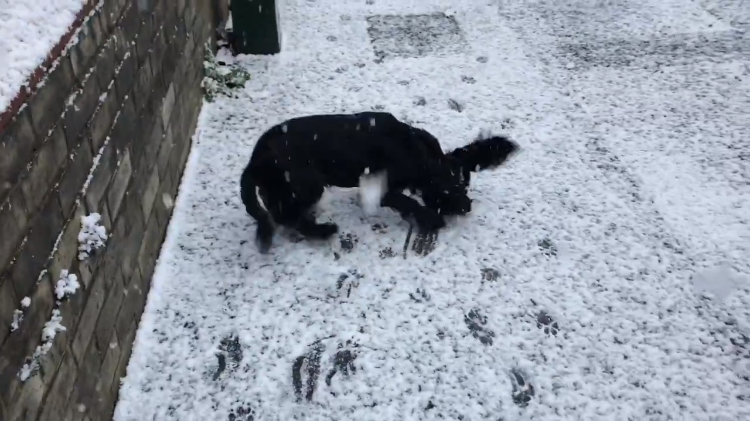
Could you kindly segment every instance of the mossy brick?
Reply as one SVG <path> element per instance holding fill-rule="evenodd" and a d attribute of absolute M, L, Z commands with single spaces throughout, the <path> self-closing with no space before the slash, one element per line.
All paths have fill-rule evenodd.
<path fill-rule="evenodd" d="M 167 227 L 173 211 L 175 197 L 174 184 L 170 175 L 166 174 L 167 175 L 160 180 L 162 180 L 159 191 L 157 194 L 157 199 L 154 204 L 155 214 L 159 221 L 159 224 L 166 228 Z"/>
<path fill-rule="evenodd" d="M 116 401 L 118 397 L 121 381 L 126 375 L 128 363 L 132 354 L 133 345 L 138 327 L 138 321 L 140 318 L 140 313 L 137 318 L 138 320 L 131 319 L 128 327 L 126 336 L 121 337 L 119 336 L 121 349 L 120 358 L 115 373 L 114 381 L 112 387 L 112 398 Z"/>
<path fill-rule="evenodd" d="M 152 86 L 153 74 L 152 72 L 150 58 L 147 56 L 138 72 L 132 92 L 134 99 L 136 111 L 139 113 L 147 104 L 152 92 Z"/>
<path fill-rule="evenodd" d="M 25 311 L 23 322 L 18 329 L 9 336 L 0 348 L 0 396 L 8 402 L 17 402 L 19 386 L 23 383 L 17 375 L 28 357 L 32 356 L 35 348 L 41 341 L 41 333 L 45 323 L 50 319 L 53 307 L 53 288 L 49 277 L 45 275 L 31 295 L 31 304 Z M 34 377 L 42 384 L 38 376 Z M 27 382 L 33 379 L 29 378 Z"/>
<path fill-rule="evenodd" d="M 148 56 L 148 51 L 151 47 L 155 29 L 153 18 L 150 13 L 148 14 L 141 14 L 141 21 L 135 47 L 139 65 L 143 63 Z"/>
<path fill-rule="evenodd" d="M 44 269 L 48 258 L 52 250 L 64 222 L 60 207 L 54 195 L 49 195 L 44 207 L 35 217 L 31 224 L 31 228 L 23 247 L 19 250 L 19 254 L 13 266 L 11 277 L 17 297 L 24 297 L 30 295 L 34 288 L 40 275 Z"/>
<path fill-rule="evenodd" d="M 137 263 L 138 252 L 143 240 L 144 232 L 146 228 L 145 223 L 141 215 L 140 199 L 137 195 L 128 193 L 124 206 L 126 226 L 128 227 L 119 256 L 120 267 L 125 280 L 129 279 Z"/>
<path fill-rule="evenodd" d="M 151 277 L 159 254 L 166 229 L 157 218 L 152 215 L 149 219 L 141 245 L 138 254 L 138 262 L 141 273 L 144 277 Z"/>
<path fill-rule="evenodd" d="M 95 77 L 100 90 L 100 92 L 106 92 L 115 75 L 116 65 L 117 65 L 115 53 L 116 41 L 112 35 L 104 44 L 96 59 L 96 66 Z"/>
<path fill-rule="evenodd" d="M 39 376 L 35 376 L 18 385 L 13 398 L 9 410 L 9 419 L 23 421 L 35 421 L 42 406 L 45 390 L 44 384 Z"/>
<path fill-rule="evenodd" d="M 96 52 L 98 48 L 94 26 L 88 19 L 80 28 L 74 41 L 74 46 L 70 48 L 68 56 L 70 60 L 75 77 L 78 81 L 82 81 L 85 77 L 93 60 L 96 56 Z"/>
<path fill-rule="evenodd" d="M 117 26 L 122 27 L 124 39 L 130 41 L 135 40 L 137 35 L 140 24 L 140 17 L 137 8 L 137 3 L 131 0 L 127 9 L 124 10 L 121 19 Z"/>
<path fill-rule="evenodd" d="M 107 289 L 108 283 L 103 279 L 94 277 L 88 290 L 84 308 L 71 343 L 71 349 L 75 358 L 79 365 L 83 363 L 85 355 L 94 333 L 96 324 L 107 296 Z"/>
<path fill-rule="evenodd" d="M 112 386 L 115 381 L 115 376 L 120 358 L 121 350 L 115 330 L 111 329 L 110 335 L 104 354 L 104 359 L 99 374 L 95 388 L 98 395 L 98 401 L 96 406 L 89 412 L 88 416 L 95 416 L 99 419 L 111 419 L 113 414 L 115 403 Z"/>
<path fill-rule="evenodd" d="M 147 184 L 146 185 L 146 189 L 141 199 L 141 209 L 143 213 L 144 222 L 148 220 L 152 210 L 160 184 L 158 169 L 155 165 L 151 170 L 151 174 L 149 175 Z"/>
<path fill-rule="evenodd" d="M 87 25 L 92 33 L 96 43 L 98 50 L 102 47 L 106 41 L 107 37 L 106 24 L 102 24 L 102 8 L 95 7 L 86 19 L 83 25 Z"/>
<path fill-rule="evenodd" d="M 41 136 L 46 136 L 48 132 L 57 122 L 61 116 L 67 99 L 73 85 L 74 78 L 71 66 L 70 61 L 65 58 L 68 56 L 62 56 L 59 60 L 54 68 L 47 76 L 42 86 L 38 88 L 28 103 L 31 113 L 31 118 L 35 131 Z"/>
<path fill-rule="evenodd" d="M 104 2 L 103 7 L 103 13 L 107 27 L 109 32 L 112 32 L 116 26 L 120 18 L 125 7 L 129 2 L 128 0 L 112 0 Z"/>
<path fill-rule="evenodd" d="M 10 329 L 13 319 L 13 312 L 19 307 L 20 299 L 17 298 L 11 281 L 0 276 L 0 344 L 2 344 L 10 333 Z"/>
<path fill-rule="evenodd" d="M 112 178 L 117 168 L 117 158 L 114 145 L 108 144 L 101 149 L 101 153 L 96 167 L 93 171 L 90 182 L 85 194 L 85 202 L 90 212 L 100 212 L 103 206 L 102 201 Z"/>
<path fill-rule="evenodd" d="M 120 103 L 115 83 L 111 83 L 108 90 L 100 96 L 97 108 L 94 112 L 89 122 L 88 128 L 90 135 L 92 150 L 93 153 L 97 153 L 104 143 L 112 127 L 115 118 L 117 114 Z"/>
<path fill-rule="evenodd" d="M 33 214 L 42 203 L 45 196 L 53 186 L 62 167 L 66 160 L 68 150 L 62 127 L 59 123 L 56 127 L 39 148 L 37 153 L 29 164 L 28 169 L 21 181 L 20 184 L 28 211 Z"/>
<path fill-rule="evenodd" d="M 89 137 L 82 134 L 79 139 L 77 148 L 71 152 L 67 161 L 64 172 L 58 185 L 57 192 L 64 216 L 67 218 L 71 215 L 74 205 L 88 177 L 93 161 Z"/>
<path fill-rule="evenodd" d="M 6 268 L 22 241 L 27 231 L 29 220 L 29 216 L 21 188 L 15 188 L 10 194 L 4 203 L 0 203 L 0 232 L 2 232 L 2 241 L 0 241 L 0 274 Z"/>
<path fill-rule="evenodd" d="M 30 109 L 26 106 L 13 120 L 0 139 L 0 203 L 5 200 L 11 190 L 15 185 L 20 175 L 32 158 L 36 152 L 37 143 L 41 143 L 44 137 L 37 139 L 33 127 L 30 113 Z"/>
<path fill-rule="evenodd" d="M 120 64 L 118 73 L 115 80 L 115 84 L 117 88 L 118 102 L 123 103 L 131 91 L 135 78 L 137 70 L 137 57 L 131 53 L 125 56 Z M 122 105 L 119 109 L 122 110 Z"/>
<path fill-rule="evenodd" d="M 88 78 L 82 81 L 82 88 L 78 90 L 74 93 L 75 97 L 70 101 L 65 113 L 63 121 L 64 123 L 65 135 L 68 140 L 70 149 L 75 147 L 75 142 L 81 134 L 87 123 L 96 109 L 99 103 L 99 98 L 101 91 L 94 73 L 91 73 Z"/>
<path fill-rule="evenodd" d="M 61 361 L 53 384 L 49 389 L 44 404 L 43 409 L 38 421 L 58 421 L 65 412 L 68 405 L 68 401 L 74 386 L 77 375 L 77 367 L 73 358 L 69 350 L 66 350 L 62 355 Z"/>
<path fill-rule="evenodd" d="M 131 97 L 127 97 L 121 106 L 120 110 L 120 114 L 112 129 L 110 137 L 110 143 L 120 152 L 129 147 L 132 142 L 137 139 L 140 134 L 134 104 Z"/>
<path fill-rule="evenodd" d="M 52 342 L 52 345 L 45 355 L 40 356 L 38 361 L 39 365 L 39 370 L 37 374 L 40 377 L 46 388 L 51 387 L 63 358 L 64 355 L 67 349 L 68 332 L 66 324 L 71 322 L 66 323 L 64 317 L 62 323 L 66 330 L 57 332 Z"/>
<path fill-rule="evenodd" d="M 170 155 L 171 150 L 173 143 L 173 130 L 171 124 L 166 132 L 159 149 L 157 157 L 157 165 L 159 172 L 160 179 L 163 179 L 165 176 L 167 165 Z"/>
<path fill-rule="evenodd" d="M 171 122 L 173 108 L 174 108 L 176 94 L 174 84 L 170 84 L 167 90 L 164 100 L 162 104 L 161 113 L 162 120 L 165 125 L 165 129 L 167 129 L 166 125 Z"/>
<path fill-rule="evenodd" d="M 62 270 L 69 270 L 76 259 L 78 254 L 78 235 L 81 230 L 81 218 L 87 214 L 83 204 L 77 204 L 70 218 L 68 218 L 62 231 L 55 251 L 49 264 L 48 271 L 54 279 L 58 278 Z"/>
<path fill-rule="evenodd" d="M 142 277 L 139 269 L 136 268 L 132 273 L 130 279 L 126 283 L 123 290 L 123 301 L 115 322 L 115 329 L 119 338 L 123 338 L 120 342 L 123 348 L 128 348 L 126 339 L 135 333 L 130 331 L 132 325 L 131 322 L 142 313 L 145 304 L 147 293 L 142 290 Z"/>
<path fill-rule="evenodd" d="M 96 390 L 96 386 L 100 370 L 102 366 L 102 352 L 97 348 L 96 341 L 92 341 L 86 349 L 81 361 L 79 361 L 77 375 L 73 387 L 73 392 L 78 399 L 73 404 L 86 411 L 98 404 L 98 394 Z"/>
<path fill-rule="evenodd" d="M 116 150 L 118 166 L 116 171 L 110 182 L 107 193 L 107 203 L 112 217 L 116 218 L 119 213 L 121 204 L 132 175 L 132 168 L 130 152 L 126 147 L 121 150 Z"/>
<path fill-rule="evenodd" d="M 121 279 L 117 279 L 111 283 L 107 296 L 95 326 L 94 337 L 97 345 L 100 350 L 104 350 L 108 349 L 111 333 L 114 331 L 116 318 L 123 300 L 123 283 Z"/>

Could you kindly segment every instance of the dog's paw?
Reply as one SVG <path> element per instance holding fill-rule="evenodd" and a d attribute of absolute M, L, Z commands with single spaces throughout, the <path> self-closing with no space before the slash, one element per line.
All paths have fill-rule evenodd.
<path fill-rule="evenodd" d="M 337 224 L 333 223 L 323 223 L 318 225 L 319 232 L 321 238 L 328 238 L 338 233 L 339 228 Z"/>

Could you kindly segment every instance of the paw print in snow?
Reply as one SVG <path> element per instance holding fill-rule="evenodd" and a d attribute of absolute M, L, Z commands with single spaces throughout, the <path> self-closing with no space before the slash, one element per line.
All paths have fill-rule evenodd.
<path fill-rule="evenodd" d="M 352 343 L 349 339 L 345 345 L 340 343 L 337 351 L 333 358 L 332 362 L 333 366 L 326 376 L 325 381 L 328 386 L 330 386 L 335 375 L 339 373 L 346 378 L 356 373 L 356 367 L 353 363 L 357 357 L 357 352 L 358 344 Z M 334 392 L 330 393 L 335 396 Z"/>
<path fill-rule="evenodd" d="M 514 403 L 521 407 L 526 407 L 529 403 L 535 394 L 534 387 L 528 382 L 525 374 L 520 369 L 512 369 L 510 373 L 512 388 L 512 398 Z"/>
<path fill-rule="evenodd" d="M 425 98 L 423 97 L 419 97 L 414 101 L 414 105 L 417 106 L 425 106 L 426 104 L 427 103 Z"/>
<path fill-rule="evenodd" d="M 537 321 L 537 327 L 543 330 L 545 334 L 551 334 L 557 336 L 559 329 L 558 323 L 545 311 L 540 311 L 537 315 L 536 319 Z"/>
<path fill-rule="evenodd" d="M 351 294 L 352 289 L 359 286 L 359 280 L 364 278 L 364 275 L 360 274 L 356 269 L 350 269 L 348 272 L 340 275 L 337 281 L 336 287 L 339 292 L 346 291 L 346 297 L 349 298 Z"/>
<path fill-rule="evenodd" d="M 255 421 L 255 414 L 253 410 L 250 406 L 244 405 L 246 406 L 241 406 L 237 408 L 230 413 L 228 417 L 228 421 Z"/>
<path fill-rule="evenodd" d="M 376 223 L 371 226 L 372 231 L 381 234 L 383 234 L 387 232 L 388 225 L 386 224 Z"/>
<path fill-rule="evenodd" d="M 391 247 L 387 247 L 382 250 L 381 249 L 378 256 L 382 259 L 391 258 L 396 256 L 396 253 L 393 251 Z"/>
<path fill-rule="evenodd" d="M 508 118 L 503 118 L 501 122 L 501 128 L 504 130 L 509 130 L 514 128 L 515 126 L 515 124 L 512 119 Z"/>
<path fill-rule="evenodd" d="M 478 309 L 474 309 L 464 316 L 464 320 L 473 337 L 479 340 L 483 345 L 492 345 L 495 334 L 493 331 L 485 327 L 488 319 L 483 315 L 482 315 Z"/>
<path fill-rule="evenodd" d="M 472 84 L 476 83 L 476 81 L 473 77 L 465 76 L 461 76 L 461 80 L 465 83 Z"/>
<path fill-rule="evenodd" d="M 465 106 L 456 100 L 452 99 L 448 99 L 448 104 L 449 108 L 460 113 L 464 110 Z"/>
<path fill-rule="evenodd" d="M 349 253 L 352 251 L 359 240 L 357 236 L 352 234 L 347 233 L 339 236 L 340 243 L 342 251 Z"/>
<path fill-rule="evenodd" d="M 555 256 L 557 255 L 557 251 L 556 247 L 549 238 L 546 238 L 539 241 L 538 244 L 539 247 L 545 255 L 550 256 Z"/>
<path fill-rule="evenodd" d="M 492 282 L 497 280 L 499 278 L 500 274 L 498 270 L 493 268 L 483 268 L 482 270 L 481 268 L 482 280 L 484 281 L 488 281 Z"/>
<path fill-rule="evenodd" d="M 430 297 L 426 292 L 425 290 L 418 288 L 417 288 L 415 293 L 410 293 L 409 296 L 414 302 L 419 303 L 426 302 L 430 301 Z"/>

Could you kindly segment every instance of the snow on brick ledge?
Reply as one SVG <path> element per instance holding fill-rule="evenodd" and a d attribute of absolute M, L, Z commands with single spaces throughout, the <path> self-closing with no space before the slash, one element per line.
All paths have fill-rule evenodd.
<path fill-rule="evenodd" d="M 97 0 L 53 0 L 41 2 L 3 2 L 0 18 L 0 90 L 0 131 L 1 133 L 24 103 L 62 52 L 85 17 L 97 5 Z"/>

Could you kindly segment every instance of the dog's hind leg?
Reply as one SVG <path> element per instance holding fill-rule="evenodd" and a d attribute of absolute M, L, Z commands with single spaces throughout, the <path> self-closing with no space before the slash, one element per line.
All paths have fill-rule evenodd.
<path fill-rule="evenodd" d="M 259 188 L 253 180 L 249 170 L 243 172 L 241 183 L 241 198 L 247 213 L 257 221 L 256 242 L 260 252 L 264 254 L 268 252 L 271 246 L 275 230 L 275 224 L 271 214 L 265 207 L 263 203 L 263 199 L 260 197 Z"/>
<path fill-rule="evenodd" d="M 287 226 L 292 227 L 305 237 L 316 239 L 327 239 L 338 231 L 338 226 L 333 223 L 317 223 L 312 211 L 326 190 L 323 178 L 313 167 L 301 167 L 289 168 L 290 171 L 285 174 L 289 183 L 291 199 L 287 202 L 291 205 L 286 207 L 280 216 Z"/>

